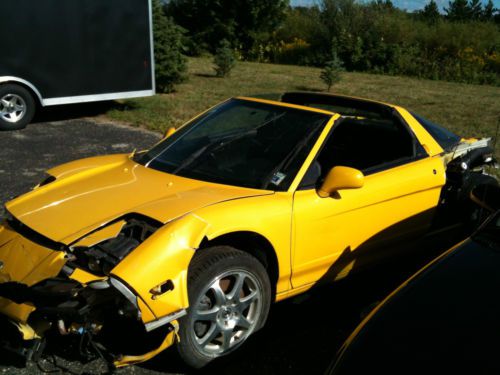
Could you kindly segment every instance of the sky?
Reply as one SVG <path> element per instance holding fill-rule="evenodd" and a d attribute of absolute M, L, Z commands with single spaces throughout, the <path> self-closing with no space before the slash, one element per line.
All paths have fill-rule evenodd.
<path fill-rule="evenodd" d="M 430 0 L 392 0 L 395 6 L 410 11 L 422 9 Z M 318 2 L 318 0 L 291 0 L 291 5 L 301 5 L 305 6 L 313 4 Z M 436 0 L 438 6 L 442 9 L 448 6 L 449 0 Z M 500 0 L 492 0 L 496 8 L 500 8 Z M 487 0 L 483 0 L 483 3 L 487 3 Z"/>

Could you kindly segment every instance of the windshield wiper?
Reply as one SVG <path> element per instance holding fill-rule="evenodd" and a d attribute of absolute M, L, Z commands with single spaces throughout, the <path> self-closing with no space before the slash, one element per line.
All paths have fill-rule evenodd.
<path fill-rule="evenodd" d="M 236 135 L 226 141 L 220 138 L 209 143 L 208 145 L 204 146 L 197 151 L 192 154 L 179 165 L 171 174 L 176 174 L 182 170 L 189 166 L 198 160 L 201 156 L 205 155 L 207 151 L 215 151 L 219 149 L 224 146 L 226 146 L 255 132 L 259 129 L 283 117 L 287 113 L 285 112 L 273 117 L 273 118 L 250 130 Z M 216 145 L 218 147 L 212 147 Z"/>
<path fill-rule="evenodd" d="M 181 163 L 181 164 L 171 173 L 175 175 L 179 172 L 192 164 L 196 161 L 202 156 L 206 154 L 207 151 L 211 150 L 213 146 L 217 145 L 221 142 L 220 139 L 217 139 L 208 144 L 192 154 Z"/>

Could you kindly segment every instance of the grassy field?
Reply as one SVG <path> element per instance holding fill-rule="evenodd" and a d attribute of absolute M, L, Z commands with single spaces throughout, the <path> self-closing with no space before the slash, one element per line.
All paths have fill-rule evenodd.
<path fill-rule="evenodd" d="M 189 59 L 189 81 L 179 86 L 176 93 L 149 98 L 123 101 L 123 105 L 109 111 L 106 115 L 110 119 L 161 131 L 171 126 L 179 126 L 203 110 L 229 97 L 274 94 L 292 90 L 321 91 L 326 88 L 319 79 L 320 69 L 303 67 L 243 62 L 238 64 L 230 78 L 215 78 L 211 60 L 207 58 Z M 345 73 L 341 82 L 333 88 L 332 92 L 369 98 L 397 104 L 410 109 L 450 129 L 463 136 L 494 136 L 500 117 L 500 87 L 473 85 L 399 77 L 357 73 Z"/>

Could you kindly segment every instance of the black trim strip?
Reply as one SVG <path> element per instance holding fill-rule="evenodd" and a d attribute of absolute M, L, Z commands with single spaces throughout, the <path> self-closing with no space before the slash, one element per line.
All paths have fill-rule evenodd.
<path fill-rule="evenodd" d="M 17 219 L 9 212 L 10 217 L 7 220 L 8 225 L 15 231 L 22 236 L 32 242 L 44 247 L 48 248 L 52 250 L 61 251 L 68 250 L 66 245 L 52 240 L 46 237 L 27 226 Z"/>

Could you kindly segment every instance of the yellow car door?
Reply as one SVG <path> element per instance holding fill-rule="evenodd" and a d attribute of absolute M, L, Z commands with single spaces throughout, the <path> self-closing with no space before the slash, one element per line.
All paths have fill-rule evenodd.
<path fill-rule="evenodd" d="M 442 187 L 445 183 L 445 169 L 440 155 L 430 156 L 419 142 L 414 133 L 400 117 L 388 120 L 374 121 L 363 119 L 341 119 L 333 128 L 322 149 L 312 162 L 310 170 L 315 168 L 324 177 L 334 166 L 345 166 L 361 170 L 365 175 L 363 188 L 338 191 L 330 197 L 323 198 L 318 195 L 318 186 L 300 186 L 294 194 L 292 240 L 292 284 L 294 289 L 308 286 L 321 280 L 333 280 L 343 278 L 358 266 L 363 255 L 375 251 L 387 240 L 395 236 L 401 236 L 429 225 L 433 211 L 437 206 Z"/>

